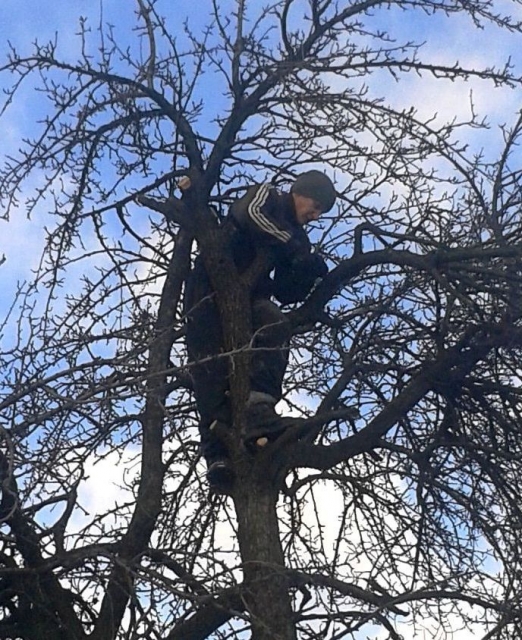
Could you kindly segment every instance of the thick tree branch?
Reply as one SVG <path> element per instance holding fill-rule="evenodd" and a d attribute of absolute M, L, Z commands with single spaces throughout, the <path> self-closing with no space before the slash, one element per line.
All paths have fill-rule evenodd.
<path fill-rule="evenodd" d="M 290 320 L 294 326 L 306 324 L 315 318 L 342 287 L 349 285 L 351 281 L 362 274 L 366 268 L 384 265 L 392 265 L 411 268 L 421 271 L 431 273 L 435 270 L 446 268 L 451 265 L 459 266 L 469 261 L 477 260 L 486 265 L 490 261 L 495 258 L 522 260 L 522 246 L 516 244 L 502 247 L 492 246 L 483 246 L 437 250 L 424 254 L 418 254 L 408 251 L 392 249 L 386 249 L 360 254 L 354 254 L 351 258 L 344 260 L 324 278 L 300 308 L 287 314 Z"/>
<path fill-rule="evenodd" d="M 328 469 L 343 461 L 372 450 L 383 436 L 424 397 L 427 392 L 437 387 L 440 381 L 447 379 L 453 369 L 457 366 L 459 377 L 463 377 L 494 348 L 511 339 L 511 328 L 499 326 L 495 332 L 484 332 L 483 327 L 472 327 L 457 345 L 441 353 L 434 361 L 425 363 L 419 372 L 394 399 L 390 401 L 370 423 L 354 435 L 331 445 L 308 445 L 304 443 L 297 443 L 292 453 L 292 467 L 304 466 L 321 470 Z"/>
<path fill-rule="evenodd" d="M 164 469 L 162 458 L 163 430 L 167 384 L 166 372 L 168 368 L 174 333 L 174 322 L 182 285 L 189 267 L 192 238 L 188 232 L 180 231 L 163 287 L 156 325 L 156 337 L 150 349 L 149 362 L 150 379 L 148 383 L 145 411 L 142 420 L 143 430 L 141 474 L 135 508 L 127 531 L 122 539 L 120 548 L 101 607 L 99 616 L 92 636 L 92 640 L 108 640 L 115 637 L 121 622 L 132 588 L 131 565 L 134 559 L 146 550 L 160 511 Z"/>
<path fill-rule="evenodd" d="M 243 594 L 239 588 L 233 588 L 218 595 L 203 599 L 200 608 L 187 620 L 176 625 L 164 639 L 167 640 L 206 640 L 224 624 L 230 620 L 235 615 L 243 613 L 245 609 L 245 604 Z"/>

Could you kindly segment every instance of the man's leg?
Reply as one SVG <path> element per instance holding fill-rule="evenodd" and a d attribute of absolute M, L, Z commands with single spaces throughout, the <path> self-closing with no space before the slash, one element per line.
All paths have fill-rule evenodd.
<path fill-rule="evenodd" d="M 281 417 L 275 410 L 275 405 L 282 397 L 282 384 L 288 361 L 289 347 L 289 342 L 291 335 L 291 328 L 285 316 L 275 304 L 266 299 L 254 300 L 252 311 L 254 334 L 253 339 L 253 351 L 251 363 L 251 392 L 247 406 L 246 425 L 246 438 L 247 444 L 256 444 L 263 447 L 269 440 L 275 440 L 290 423 L 291 419 Z"/>
<path fill-rule="evenodd" d="M 254 300 L 252 309 L 253 337 L 253 346 L 251 384 L 252 391 L 268 394 L 274 398 L 276 402 L 280 400 L 282 395 L 282 384 L 288 362 L 289 344 L 291 333 L 290 325 L 286 317 L 277 305 L 266 299 Z"/>
<path fill-rule="evenodd" d="M 186 341 L 189 358 L 191 362 L 191 375 L 193 380 L 196 403 L 200 417 L 199 429 L 201 438 L 201 452 L 206 461 L 208 470 L 207 475 L 210 484 L 215 488 L 226 485 L 231 485 L 233 478 L 227 449 L 216 433 L 217 422 L 230 425 L 230 414 L 226 392 L 228 388 L 228 368 L 227 359 L 220 356 L 222 349 L 222 335 L 218 310 L 210 295 L 196 304 L 187 314 Z"/>

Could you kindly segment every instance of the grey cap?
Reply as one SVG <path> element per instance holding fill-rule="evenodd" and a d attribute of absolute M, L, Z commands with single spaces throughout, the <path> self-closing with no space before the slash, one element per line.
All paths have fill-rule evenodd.
<path fill-rule="evenodd" d="M 323 212 L 329 211 L 334 205 L 336 198 L 336 192 L 332 181 L 324 174 L 316 170 L 311 170 L 298 176 L 293 184 L 291 188 L 291 192 L 313 199 L 319 203 Z"/>

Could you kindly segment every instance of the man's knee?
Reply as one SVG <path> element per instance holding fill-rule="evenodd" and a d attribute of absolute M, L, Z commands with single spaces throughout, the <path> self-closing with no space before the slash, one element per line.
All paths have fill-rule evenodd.
<path fill-rule="evenodd" d="M 291 329 L 290 324 L 286 316 L 277 305 L 266 299 L 261 299 L 253 301 L 252 312 L 253 328 L 257 338 L 263 342 L 267 342 L 271 343 L 275 346 L 282 346 L 289 342 L 291 335 Z"/>
<path fill-rule="evenodd" d="M 221 325 L 218 310 L 213 300 L 209 298 L 199 302 L 196 306 L 187 313 L 186 332 L 186 340 L 187 348 L 191 357 L 195 359 L 211 355 L 218 354 L 221 350 L 223 342 Z"/>

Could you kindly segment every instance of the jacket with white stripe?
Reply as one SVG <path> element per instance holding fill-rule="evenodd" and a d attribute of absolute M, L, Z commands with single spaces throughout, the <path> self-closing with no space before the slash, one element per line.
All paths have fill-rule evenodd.
<path fill-rule="evenodd" d="M 297 222 L 293 198 L 289 192 L 281 194 L 267 183 L 249 188 L 244 196 L 233 203 L 230 210 L 230 216 L 234 222 L 236 230 L 232 237 L 232 251 L 237 268 L 240 273 L 247 269 L 255 258 L 259 250 L 267 250 L 272 254 L 273 278 L 265 273 L 254 286 L 253 297 L 269 297 L 273 295 L 283 304 L 299 302 L 305 299 L 317 279 L 324 276 L 328 270 L 323 259 L 318 255 L 313 253 L 310 241 L 302 226 Z"/>
<path fill-rule="evenodd" d="M 310 242 L 303 228 L 297 222 L 292 194 L 280 194 L 268 185 L 257 185 L 250 188 L 244 196 L 233 203 L 227 221 L 232 227 L 230 238 L 230 247 L 235 264 L 240 274 L 246 271 L 257 256 L 258 251 L 266 251 L 271 255 L 269 270 L 259 276 L 252 289 L 252 299 L 276 297 L 282 305 L 303 301 L 311 290 L 316 280 L 326 274 L 327 268 L 322 258 L 313 252 Z M 185 308 L 187 313 L 198 306 L 200 302 L 212 292 L 211 285 L 202 260 L 198 257 L 188 278 L 185 293 Z"/>

